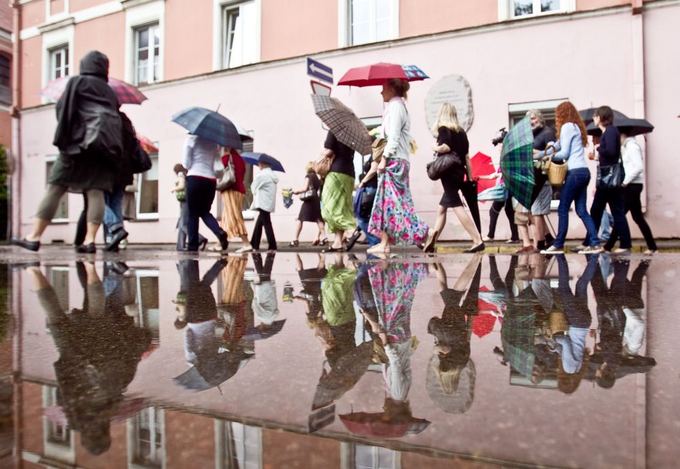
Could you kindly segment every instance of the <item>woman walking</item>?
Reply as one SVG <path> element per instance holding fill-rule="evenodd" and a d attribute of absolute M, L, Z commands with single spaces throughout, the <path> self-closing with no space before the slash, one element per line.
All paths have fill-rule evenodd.
<path fill-rule="evenodd" d="M 621 152 L 625 176 L 622 186 L 624 195 L 625 213 L 630 212 L 634 221 L 638 226 L 645 240 L 647 247 L 645 254 L 654 254 L 658 249 L 653 235 L 651 229 L 646 221 L 642 211 L 641 197 L 644 181 L 644 167 L 642 149 L 634 137 L 629 136 L 630 130 L 624 127 L 620 129 L 622 147 Z M 610 251 L 614 246 L 619 236 L 615 225 L 609 239 L 605 246 L 605 251 Z"/>
<path fill-rule="evenodd" d="M 577 214 L 584 224 L 588 234 L 588 241 L 589 245 L 579 252 L 586 254 L 595 254 L 603 251 L 597 234 L 597 230 L 593 221 L 586 208 L 587 194 L 587 187 L 590 180 L 590 172 L 586 164 L 584 147 L 587 143 L 587 136 L 584 123 L 574 105 L 567 100 L 556 107 L 556 124 L 558 141 L 555 145 L 555 151 L 551 153 L 540 152 L 539 156 L 551 156 L 553 160 L 566 161 L 567 165 L 567 174 L 565 182 L 560 192 L 560 201 L 558 211 L 559 220 L 557 237 L 551 247 L 540 252 L 544 254 L 564 254 L 564 246 L 568 230 L 570 206 L 574 203 Z"/>
<path fill-rule="evenodd" d="M 454 213 L 473 241 L 473 246 L 465 252 L 471 253 L 484 250 L 485 246 L 480 233 L 471 217 L 465 210 L 459 192 L 462 187 L 466 173 L 466 157 L 469 151 L 469 142 L 465 130 L 459 125 L 456 108 L 448 103 L 443 103 L 440 108 L 439 116 L 431 132 L 437 133 L 437 141 L 433 149 L 439 157 L 446 154 L 453 153 L 458 157 L 459 163 L 454 165 L 442 175 L 441 180 L 444 192 L 439 204 L 437 219 L 429 240 L 424 247 L 424 252 L 434 252 L 437 239 L 445 227 L 448 208 L 452 208 Z"/>
<path fill-rule="evenodd" d="M 328 227 L 328 231 L 335 235 L 332 246 L 328 251 L 343 251 L 343 238 L 345 232 L 352 229 L 356 226 L 352 210 L 352 195 L 355 175 L 353 162 L 354 150 L 337 140 L 333 133 L 329 130 L 324 146 L 325 150 L 322 154 L 327 158 L 333 158 L 330 170 L 324 180 L 322 194 L 321 214 Z"/>
<path fill-rule="evenodd" d="M 405 103 L 410 84 L 406 81 L 399 79 L 391 79 L 384 84 L 381 92 L 383 100 L 387 104 L 383 120 L 383 130 L 387 143 L 378 167 L 379 175 L 378 185 L 368 232 L 380 238 L 380 243 L 369 249 L 368 253 L 389 253 L 392 244 L 420 244 L 425 242 L 429 226 L 416 214 L 409 185 L 409 153 L 412 140 L 410 134 L 410 120 Z"/>
<path fill-rule="evenodd" d="M 239 153 L 233 149 L 228 149 L 222 157 L 223 166 L 227 168 L 230 163 L 234 170 L 235 180 L 233 184 L 227 189 L 221 192 L 223 207 L 221 221 L 221 225 L 226 232 L 229 238 L 240 238 L 245 246 L 249 243 L 247 230 L 245 224 L 242 213 L 245 195 L 246 192 L 244 182 L 244 178 L 246 170 L 245 162 Z"/>
<path fill-rule="evenodd" d="M 186 181 L 186 196 L 188 211 L 187 224 L 188 240 L 187 251 L 197 252 L 199 245 L 199 217 L 212 232 L 218 239 L 223 251 L 228 250 L 228 240 L 227 235 L 210 211 L 216 191 L 216 179 L 214 169 L 215 162 L 220 156 L 220 149 L 219 145 L 196 135 L 189 135 L 185 143 L 183 166 L 188 170 Z"/>
<path fill-rule="evenodd" d="M 316 246 L 325 241 L 325 233 L 324 222 L 321 215 L 321 207 L 319 193 L 321 186 L 320 180 L 314 170 L 314 162 L 309 162 L 306 167 L 305 186 L 299 190 L 293 191 L 293 194 L 299 195 L 302 203 L 298 218 L 295 238 L 290 244 L 291 248 L 299 246 L 299 238 L 304 222 L 316 223 L 318 228 L 318 234 L 312 245 Z"/>
<path fill-rule="evenodd" d="M 95 238 L 104 216 L 104 193 L 112 191 L 123 149 L 121 120 L 118 99 L 107 83 L 109 67 L 108 57 L 100 52 L 92 50 L 80 62 L 80 75 L 70 79 L 62 96 L 56 106 L 58 123 L 53 142 L 59 148 L 59 155 L 49 175 L 47 191 L 39 206 L 31 233 L 22 239 L 13 239 L 12 243 L 32 251 L 38 251 L 40 247 L 40 238 L 56 213 L 62 196 L 69 191 L 87 194 L 87 226 L 83 244 L 75 248 L 78 253 L 96 253 Z"/>
<path fill-rule="evenodd" d="M 629 253 L 632 246 L 630 231 L 626 218 L 624 189 L 620 186 L 623 181 L 608 181 L 608 175 L 613 172 L 620 163 L 621 157 L 621 139 L 619 131 L 613 124 L 614 115 L 612 109 L 608 106 L 600 106 L 593 115 L 593 122 L 603 133 L 597 148 L 599 169 L 595 195 L 590 210 L 596 229 L 598 231 L 606 205 L 608 205 L 614 220 L 614 228 L 620 241 L 620 248 L 612 252 L 619 254 Z"/>

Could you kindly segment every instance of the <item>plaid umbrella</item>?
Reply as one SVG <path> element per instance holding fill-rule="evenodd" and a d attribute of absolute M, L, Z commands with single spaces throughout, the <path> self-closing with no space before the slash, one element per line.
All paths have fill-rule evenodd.
<path fill-rule="evenodd" d="M 189 133 L 196 135 L 223 146 L 232 148 L 238 150 L 242 150 L 242 140 L 236 127 L 229 119 L 215 111 L 200 107 L 190 107 L 176 114 L 172 117 L 172 121 L 180 125 L 189 131 Z"/>
<path fill-rule="evenodd" d="M 362 121 L 355 115 L 353 111 L 337 99 L 328 96 L 318 95 L 312 95 L 315 112 L 339 141 L 363 155 L 371 154 L 371 138 L 366 127 Z"/>
<path fill-rule="evenodd" d="M 126 82 L 110 77 L 107 82 L 116 95 L 120 104 L 140 104 L 148 98 L 134 86 Z M 71 77 L 62 77 L 57 79 L 50 81 L 41 92 L 41 95 L 55 102 L 59 100 L 65 89 L 68 81 Z"/>
<path fill-rule="evenodd" d="M 525 207 L 530 208 L 532 200 L 532 193 L 535 183 L 534 178 L 533 155 L 533 135 L 529 119 L 526 117 L 510 129 L 504 140 L 500 164 L 506 187 L 514 198 Z"/>

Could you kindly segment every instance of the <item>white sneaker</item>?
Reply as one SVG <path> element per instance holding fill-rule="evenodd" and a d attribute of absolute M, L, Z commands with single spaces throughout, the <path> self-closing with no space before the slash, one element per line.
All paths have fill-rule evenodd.
<path fill-rule="evenodd" d="M 562 248 L 558 248 L 554 246 L 551 246 L 550 248 L 544 249 L 540 251 L 540 254 L 549 255 L 553 255 L 564 254 L 564 249 Z"/>
<path fill-rule="evenodd" d="M 240 248 L 235 251 L 235 253 L 239 254 L 251 252 L 254 250 L 252 246 L 248 245 Z"/>
<path fill-rule="evenodd" d="M 579 251 L 578 254 L 599 254 L 603 252 L 604 252 L 604 248 L 600 246 L 589 246 Z"/>

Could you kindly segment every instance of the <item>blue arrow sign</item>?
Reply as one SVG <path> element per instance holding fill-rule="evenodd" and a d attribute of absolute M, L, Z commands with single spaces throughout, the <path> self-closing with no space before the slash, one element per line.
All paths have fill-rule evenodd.
<path fill-rule="evenodd" d="M 333 84 L 333 69 L 323 64 L 308 57 L 307 60 L 307 74 L 316 78 L 323 81 Z"/>

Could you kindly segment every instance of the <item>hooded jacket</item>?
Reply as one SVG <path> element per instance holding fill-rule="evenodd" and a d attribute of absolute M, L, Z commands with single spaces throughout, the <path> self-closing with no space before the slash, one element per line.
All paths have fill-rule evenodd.
<path fill-rule="evenodd" d="M 276 189 L 278 181 L 278 178 L 270 168 L 266 168 L 259 171 L 258 175 L 254 179 L 251 185 L 251 189 L 253 197 L 252 209 L 260 209 L 271 213 L 275 211 Z"/>

